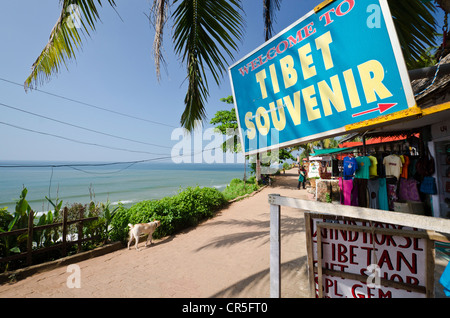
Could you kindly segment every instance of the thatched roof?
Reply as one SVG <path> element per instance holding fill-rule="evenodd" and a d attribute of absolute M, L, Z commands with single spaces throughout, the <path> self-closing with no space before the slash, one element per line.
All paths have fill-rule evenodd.
<path fill-rule="evenodd" d="M 438 74 L 436 78 L 433 76 L 426 78 L 415 80 L 414 79 L 411 83 L 413 89 L 418 106 L 424 108 L 436 105 L 444 102 L 450 99 L 450 73 L 444 74 L 438 72 Z M 450 53 L 441 59 L 441 65 L 450 63 Z"/>

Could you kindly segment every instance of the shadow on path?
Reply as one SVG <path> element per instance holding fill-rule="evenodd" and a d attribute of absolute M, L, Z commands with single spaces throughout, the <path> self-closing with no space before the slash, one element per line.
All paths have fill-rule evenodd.
<path fill-rule="evenodd" d="M 224 298 L 241 297 L 246 294 L 255 294 L 255 288 L 259 296 L 264 297 L 269 297 L 267 287 L 270 283 L 270 269 L 268 268 L 250 276 L 222 290 L 211 296 L 213 298 Z M 301 257 L 281 264 L 282 280 L 281 278 L 282 293 L 282 297 L 289 297 L 291 293 L 290 291 L 283 290 L 283 282 L 291 281 L 295 280 L 299 281 L 299 285 L 295 287 L 304 291 L 304 297 L 308 297 L 309 290 L 309 286 L 300 286 L 301 280 L 297 277 L 300 275 L 307 275 L 307 256 Z"/>
<path fill-rule="evenodd" d="M 239 232 L 213 238 L 210 243 L 207 244 L 196 249 L 196 251 L 200 251 L 204 249 L 213 248 L 219 248 L 226 247 L 246 241 L 251 241 L 265 238 L 261 242 L 261 246 L 269 243 L 270 239 L 270 221 L 246 220 L 248 221 L 236 220 L 228 220 L 226 221 L 219 221 L 214 223 L 214 225 L 219 225 L 230 226 L 243 225 L 246 227 L 254 227 L 256 231 Z M 286 216 L 282 216 L 281 223 L 281 238 L 285 237 L 305 231 L 305 222 L 303 217 L 297 218 Z"/>

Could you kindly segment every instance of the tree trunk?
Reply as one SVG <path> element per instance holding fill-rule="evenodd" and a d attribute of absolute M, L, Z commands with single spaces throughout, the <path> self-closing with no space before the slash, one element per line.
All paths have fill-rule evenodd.
<path fill-rule="evenodd" d="M 436 0 L 437 3 L 448 13 L 450 13 L 450 0 Z"/>

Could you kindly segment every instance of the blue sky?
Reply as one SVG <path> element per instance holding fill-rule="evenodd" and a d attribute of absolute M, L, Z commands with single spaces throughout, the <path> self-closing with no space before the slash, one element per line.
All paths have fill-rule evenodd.
<path fill-rule="evenodd" d="M 77 53 L 77 59 L 68 63 L 68 71 L 63 67 L 60 73 L 38 89 L 96 106 L 161 123 L 161 125 L 124 117 L 35 91 L 26 93 L 22 87 L 0 80 L 0 103 L 98 131 L 161 146 L 145 145 L 88 132 L 23 113 L 0 105 L 0 122 L 5 122 L 16 126 L 87 142 L 114 147 L 147 152 L 141 153 L 122 151 L 75 143 L 18 129 L 0 124 L 0 160 L 96 161 L 109 162 L 142 160 L 170 155 L 171 147 L 179 142 L 170 138 L 175 126 L 179 128 L 179 121 L 183 111 L 187 84 L 185 80 L 186 72 L 178 57 L 174 55 L 170 28 L 166 28 L 164 45 L 167 70 L 162 69 L 162 78 L 159 83 L 156 78 L 152 50 L 154 32 L 145 15 L 149 12 L 152 0 L 118 0 L 117 5 L 117 14 L 106 2 L 100 10 L 101 22 L 96 23 L 96 31 L 91 32 L 91 37 L 85 39 L 82 50 Z M 22 84 L 29 74 L 31 66 L 46 44 L 51 31 L 60 13 L 59 0 L 16 0 L 0 2 L 0 78 Z M 243 41 L 239 45 L 240 49 L 235 55 L 235 61 L 240 59 L 263 43 L 262 1 L 244 0 L 246 27 Z M 277 15 L 274 34 L 282 30 L 314 8 L 322 0 L 283 0 L 281 10 Z M 219 99 L 232 94 L 227 73 L 219 86 L 209 77 L 210 96 L 207 105 L 206 127 L 212 127 L 208 123 L 218 110 L 230 109 Z"/>
<path fill-rule="evenodd" d="M 136 120 L 99 110 L 35 91 L 25 93 L 23 88 L 0 80 L 0 103 L 81 126 L 130 139 L 164 146 L 157 147 L 130 142 L 85 131 L 14 110 L 0 105 L 0 121 L 29 129 L 58 135 L 73 139 L 114 147 L 148 152 L 156 155 L 114 150 L 71 142 L 18 129 L 0 124 L 0 160 L 101 161 L 124 161 L 141 160 L 170 155 L 170 148 L 179 142 L 170 138 L 174 127 L 179 127 L 179 121 L 184 108 L 184 101 L 186 90 L 185 69 L 178 57 L 173 54 L 170 28 L 166 29 L 164 46 L 168 72 L 162 68 L 162 78 L 159 83 L 156 78 L 152 50 L 154 32 L 145 15 L 149 12 L 152 1 L 144 0 L 119 1 L 116 6 L 121 19 L 107 3 L 99 10 L 102 22 L 97 23 L 96 30 L 84 42 L 82 50 L 77 53 L 77 60 L 69 62 L 68 71 L 63 67 L 60 73 L 39 89 L 114 111 L 166 124 L 167 126 Z M 17 0 L 0 2 L 0 41 L 2 45 L 0 52 L 0 78 L 23 84 L 30 71 L 31 66 L 47 42 L 51 31 L 60 13 L 59 0 Z M 246 33 L 235 58 L 239 59 L 263 43 L 262 1 L 249 0 L 244 2 L 246 25 Z M 319 1 L 306 1 L 284 0 L 281 12 L 277 16 L 275 33 L 280 31 L 312 9 Z M 219 86 L 210 78 L 210 95 L 207 105 L 207 124 L 218 110 L 230 108 L 219 99 L 232 94 L 227 73 Z"/>

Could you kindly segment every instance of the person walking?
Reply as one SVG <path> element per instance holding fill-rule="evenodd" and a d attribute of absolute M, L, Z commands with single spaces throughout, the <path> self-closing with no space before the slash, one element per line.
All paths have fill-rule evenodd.
<path fill-rule="evenodd" d="M 300 189 L 300 185 L 302 184 L 302 188 L 305 189 L 306 177 L 306 171 L 304 167 L 302 165 L 299 170 L 299 175 L 297 188 Z"/>

